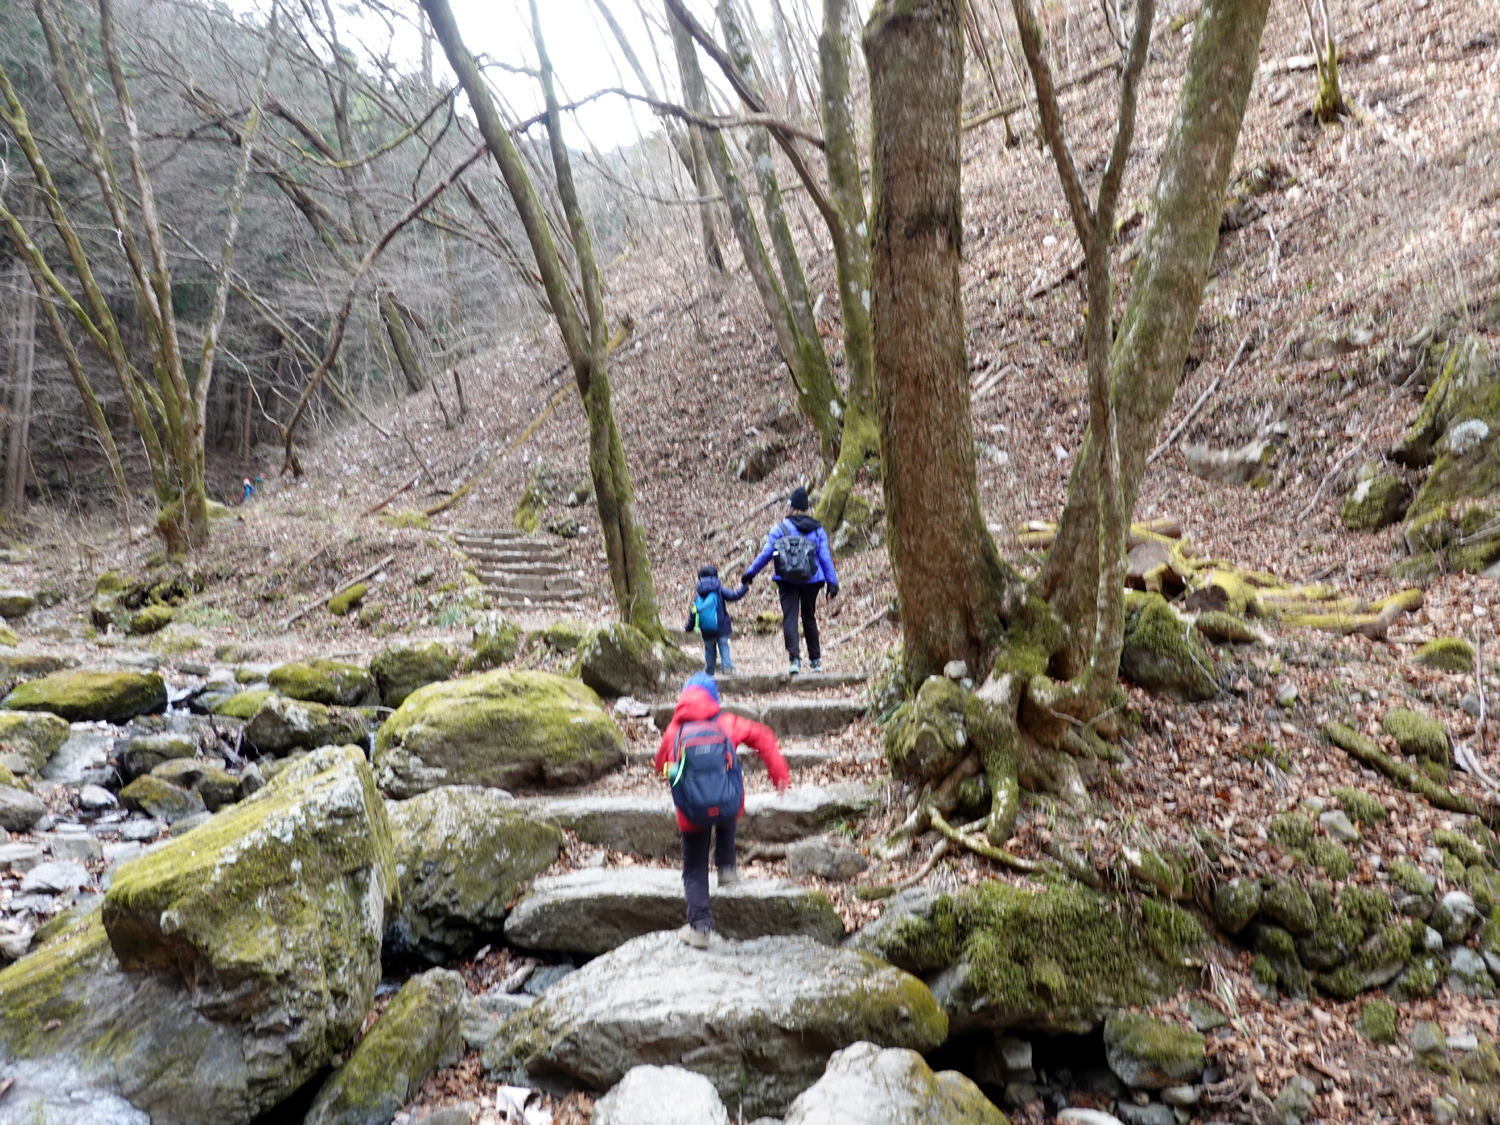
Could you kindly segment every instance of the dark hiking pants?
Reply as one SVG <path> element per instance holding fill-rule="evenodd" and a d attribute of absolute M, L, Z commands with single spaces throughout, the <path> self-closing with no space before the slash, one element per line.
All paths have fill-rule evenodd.
<path fill-rule="evenodd" d="M 687 904 L 687 920 L 692 929 L 704 931 L 714 928 L 710 907 L 709 870 L 710 837 L 713 837 L 714 865 L 721 873 L 736 868 L 735 838 L 737 825 L 737 814 L 724 814 L 712 821 L 701 831 L 681 833 L 684 890 Z"/>
<path fill-rule="evenodd" d="M 798 623 L 799 612 L 807 643 L 808 657 L 813 660 L 821 659 L 821 651 L 818 628 L 815 613 L 816 600 L 825 585 L 821 582 L 798 584 L 782 581 L 779 585 L 779 594 L 783 617 L 783 628 L 785 645 L 790 660 L 799 660 L 799 648 Z"/>

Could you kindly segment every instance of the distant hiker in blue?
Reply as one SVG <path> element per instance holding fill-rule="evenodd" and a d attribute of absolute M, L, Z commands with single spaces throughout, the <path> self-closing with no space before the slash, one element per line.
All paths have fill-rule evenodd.
<path fill-rule="evenodd" d="M 243 489 L 241 501 L 242 505 L 248 501 L 250 497 L 254 494 L 255 490 L 254 486 L 248 477 L 243 479 Z"/>
<path fill-rule="evenodd" d="M 818 593 L 826 587 L 829 599 L 838 596 L 839 586 L 826 531 L 818 521 L 808 514 L 809 498 L 806 488 L 797 487 L 788 499 L 788 516 L 776 524 L 769 533 L 764 547 L 742 576 L 742 583 L 747 586 L 769 561 L 773 562 L 783 616 L 783 633 L 790 664 L 789 673 L 795 675 L 801 671 L 798 617 L 800 613 L 812 671 L 821 671 L 821 649 L 815 610 Z"/>
<path fill-rule="evenodd" d="M 716 674 L 716 659 L 722 672 L 732 674 L 734 670 L 729 644 L 733 626 L 725 603 L 742 599 L 748 591 L 748 585 L 741 585 L 736 591 L 729 591 L 721 584 L 716 567 L 708 563 L 699 569 L 694 602 L 685 628 L 687 632 L 698 631 L 703 639 L 705 654 L 705 671 L 710 677 Z"/>

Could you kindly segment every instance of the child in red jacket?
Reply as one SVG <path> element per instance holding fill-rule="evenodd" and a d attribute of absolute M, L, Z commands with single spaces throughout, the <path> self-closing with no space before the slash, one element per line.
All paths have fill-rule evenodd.
<path fill-rule="evenodd" d="M 784 794 L 789 784 L 788 769 L 773 731 L 767 726 L 720 709 L 718 687 L 713 677 L 699 672 L 688 679 L 655 757 L 655 768 L 671 779 L 682 841 L 683 879 L 689 921 L 678 934 L 691 947 L 706 950 L 713 927 L 708 882 L 710 834 L 716 831 L 713 851 L 721 888 L 737 883 L 735 833 L 744 805 L 743 780 L 736 749 L 743 743 L 759 753 L 778 792 Z"/>

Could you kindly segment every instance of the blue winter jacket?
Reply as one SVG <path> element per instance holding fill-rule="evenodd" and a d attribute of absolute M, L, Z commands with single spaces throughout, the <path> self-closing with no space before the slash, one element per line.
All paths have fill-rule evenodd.
<path fill-rule="evenodd" d="M 704 637 L 725 637 L 732 636 L 732 622 L 729 616 L 726 603 L 732 601 L 738 601 L 748 593 L 748 586 L 741 586 L 735 591 L 723 586 L 718 577 L 709 576 L 698 579 L 695 592 L 698 597 L 705 597 L 716 593 L 719 597 L 719 604 L 717 608 L 718 629 L 712 633 L 702 633 Z M 692 632 L 696 628 L 691 612 L 683 631 Z"/>
<path fill-rule="evenodd" d="M 798 534 L 813 541 L 815 545 L 818 568 L 808 584 L 822 582 L 834 587 L 839 584 L 830 549 L 829 541 L 826 531 L 816 519 L 804 513 L 799 513 L 780 521 L 772 528 L 761 551 L 745 572 L 745 578 L 749 580 L 758 574 L 772 559 L 776 541 L 788 534 L 788 524 L 795 526 Z M 777 574 L 773 579 L 779 583 L 784 580 Z"/>

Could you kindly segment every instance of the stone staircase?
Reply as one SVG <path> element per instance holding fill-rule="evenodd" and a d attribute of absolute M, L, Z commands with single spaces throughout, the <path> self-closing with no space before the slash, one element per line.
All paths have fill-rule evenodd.
<path fill-rule="evenodd" d="M 571 567 L 566 552 L 547 540 L 531 537 L 512 529 L 469 530 L 454 529 L 447 533 L 473 564 L 482 583 L 498 608 L 516 610 L 558 609 L 563 610 L 578 608 L 585 595 L 578 571 Z"/>

